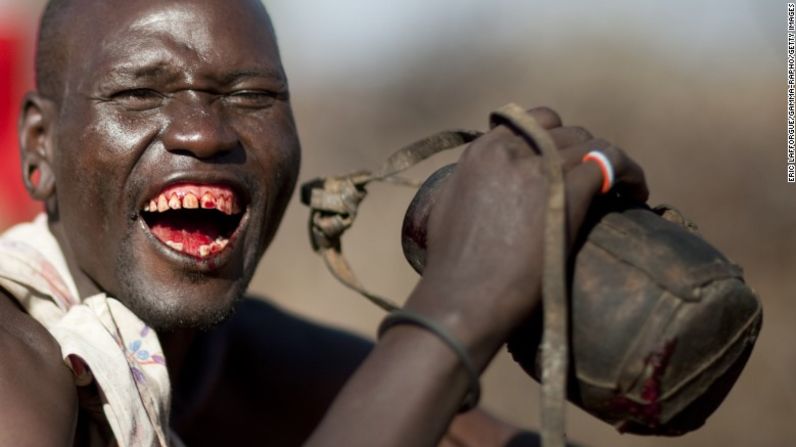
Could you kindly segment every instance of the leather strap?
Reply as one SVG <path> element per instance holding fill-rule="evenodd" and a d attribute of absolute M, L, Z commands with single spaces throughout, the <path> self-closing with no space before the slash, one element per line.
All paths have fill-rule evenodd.
<path fill-rule="evenodd" d="M 385 163 L 374 172 L 362 171 L 343 176 L 312 180 L 302 185 L 302 202 L 311 208 L 310 225 L 310 235 L 313 249 L 320 254 L 331 273 L 344 285 L 359 293 L 378 306 L 387 311 L 392 311 L 401 307 L 389 299 L 373 293 L 364 287 L 343 255 L 341 241 L 342 236 L 352 225 L 356 218 L 359 206 L 367 194 L 366 187 L 371 181 L 382 181 L 417 187 L 419 184 L 396 176 L 400 173 L 440 152 L 462 146 L 478 138 L 483 133 L 476 131 L 458 130 L 440 132 L 399 149 L 388 158 Z"/>
<path fill-rule="evenodd" d="M 544 328 L 542 346 L 542 440 L 544 447 L 565 447 L 565 421 L 566 383 L 568 375 L 568 307 L 565 276 L 566 260 L 566 214 L 565 210 L 566 196 L 561 158 L 549 133 L 521 107 L 515 104 L 508 104 L 492 114 L 490 118 L 492 127 L 504 124 L 521 134 L 541 153 L 547 181 L 548 201 L 544 233 L 542 289 L 544 317 Z"/>

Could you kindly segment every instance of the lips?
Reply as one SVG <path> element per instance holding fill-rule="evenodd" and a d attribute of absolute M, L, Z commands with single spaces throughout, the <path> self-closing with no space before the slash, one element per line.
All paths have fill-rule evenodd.
<path fill-rule="evenodd" d="M 238 194 L 230 186 L 181 183 L 168 186 L 147 201 L 141 213 L 144 221 L 155 238 L 171 250 L 198 259 L 208 259 L 228 250 L 241 223 L 243 215 L 241 211 L 244 207 Z"/>

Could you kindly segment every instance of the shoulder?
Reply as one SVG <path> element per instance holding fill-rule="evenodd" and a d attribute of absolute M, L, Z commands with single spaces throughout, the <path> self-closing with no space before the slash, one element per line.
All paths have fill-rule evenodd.
<path fill-rule="evenodd" d="M 4 402 L 0 410 L 0 445 L 56 445 L 72 441 L 77 415 L 77 395 L 71 373 L 62 360 L 59 345 L 45 328 L 26 314 L 0 288 L 0 350 L 2 357 L 0 364 L 0 401 Z"/>
<path fill-rule="evenodd" d="M 372 345 L 370 341 L 344 330 L 308 320 L 283 310 L 263 299 L 248 298 L 242 302 L 233 318 L 230 343 L 231 361 L 238 359 L 244 367 L 260 381 L 266 375 L 271 382 L 283 382 L 276 386 L 299 385 L 309 387 L 308 391 L 314 387 L 317 394 L 326 398 L 326 394 L 336 392 L 370 352 Z"/>
<path fill-rule="evenodd" d="M 315 355 L 327 354 L 335 356 L 340 355 L 364 357 L 371 349 L 372 343 L 364 338 L 347 331 L 324 324 L 312 321 L 282 309 L 266 299 L 247 297 L 240 304 L 235 314 L 231 319 L 232 327 L 231 335 L 235 344 L 252 348 L 272 350 L 276 349 L 292 355 L 309 354 L 308 349 Z"/>
<path fill-rule="evenodd" d="M 275 445 L 301 445 L 319 421 L 343 385 L 370 352 L 372 345 L 370 341 L 345 331 L 310 321 L 285 311 L 265 300 L 249 297 L 240 302 L 235 313 L 224 325 L 225 350 L 222 377 L 217 382 L 212 394 L 196 414 L 189 430 L 180 434 L 187 443 L 197 442 L 242 445 L 266 441 Z"/>

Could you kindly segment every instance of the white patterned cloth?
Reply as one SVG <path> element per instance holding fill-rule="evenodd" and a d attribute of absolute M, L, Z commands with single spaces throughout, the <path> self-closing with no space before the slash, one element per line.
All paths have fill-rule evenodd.
<path fill-rule="evenodd" d="M 60 345 L 64 362 L 72 370 L 76 386 L 86 386 L 95 382 L 102 398 L 104 413 L 119 446 L 165 446 L 182 444 L 170 432 L 168 427 L 171 392 L 169 378 L 162 350 L 156 333 L 116 299 L 100 294 L 84 298 L 80 296 L 68 269 L 61 249 L 48 228 L 46 216 L 40 215 L 33 222 L 14 226 L 0 237 L 0 287 L 15 297 L 25 310 L 51 333 Z"/>

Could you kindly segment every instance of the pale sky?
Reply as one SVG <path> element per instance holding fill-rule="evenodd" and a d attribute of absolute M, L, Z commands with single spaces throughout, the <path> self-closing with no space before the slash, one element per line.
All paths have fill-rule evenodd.
<path fill-rule="evenodd" d="M 483 45 L 493 52 L 507 45 L 523 45 L 536 51 L 570 45 L 573 39 L 582 39 L 584 46 L 596 41 L 624 39 L 654 46 L 660 54 L 680 59 L 686 64 L 703 62 L 706 54 L 716 52 L 738 55 L 737 65 L 746 67 L 780 63 L 784 40 L 785 2 L 770 0 L 673 0 L 669 1 L 611 0 L 599 1 L 475 0 L 264 0 L 274 18 L 286 64 L 293 77 L 348 76 L 353 70 L 370 75 L 383 74 L 399 69 L 403 59 L 419 52 L 428 46 Z M 0 20 L 14 21 L 14 10 L 38 14 L 44 0 L 0 0 Z M 731 65 L 716 69 L 733 69 Z"/>
<path fill-rule="evenodd" d="M 288 66 L 306 67 L 336 73 L 364 66 L 389 67 L 391 61 L 418 50 L 429 43 L 469 45 L 487 41 L 496 48 L 504 42 L 523 43 L 538 47 L 552 46 L 565 39 L 582 36 L 586 44 L 593 37 L 639 39 L 666 48 L 673 56 L 698 59 L 707 51 L 729 52 L 754 49 L 751 55 L 763 61 L 776 61 L 784 37 L 785 3 L 771 0 L 643 1 L 619 0 L 595 1 L 462 0 L 450 1 L 416 0 L 337 0 L 333 1 L 265 0 L 274 19 Z"/>

